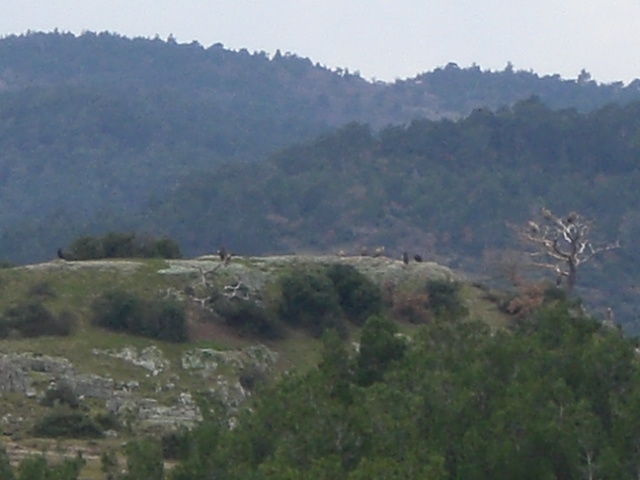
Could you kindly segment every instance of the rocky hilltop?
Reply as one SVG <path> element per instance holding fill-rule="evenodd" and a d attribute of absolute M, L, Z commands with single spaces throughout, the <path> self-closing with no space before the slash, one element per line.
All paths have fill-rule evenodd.
<path fill-rule="evenodd" d="M 297 269 L 316 269 L 338 264 L 351 266 L 385 292 L 411 292 L 428 280 L 458 282 L 464 279 L 446 267 L 430 262 L 404 262 L 382 256 L 376 257 L 324 255 L 301 255 L 258 257 L 235 257 L 225 260 L 209 255 L 189 260 L 127 260 L 69 261 L 59 260 L 0 271 L 0 307 L 6 312 L 27 302 L 44 304 L 54 314 L 69 310 L 76 316 L 77 326 L 70 335 L 29 337 L 11 332 L 0 343 L 0 429 L 16 443 L 38 436 L 35 432 L 43 420 L 63 412 L 78 411 L 101 424 L 102 439 L 123 438 L 143 432 L 165 432 L 195 425 L 202 417 L 203 404 L 228 418 L 252 395 L 257 385 L 285 370 L 311 368 L 317 359 L 318 340 L 302 331 L 287 327 L 285 334 L 278 338 L 261 338 L 240 333 L 222 319 L 215 307 L 219 301 L 231 301 L 269 309 L 279 294 L 278 282 L 281 277 Z M 169 300 L 183 306 L 188 319 L 189 337 L 187 342 L 170 342 L 113 332 L 95 326 L 91 320 L 96 298 L 113 287 L 132 292 L 144 298 Z M 471 313 L 479 318 L 496 315 L 495 305 L 483 300 L 480 290 L 464 283 L 465 302 Z M 351 328 L 346 334 L 357 339 L 357 328 Z"/>

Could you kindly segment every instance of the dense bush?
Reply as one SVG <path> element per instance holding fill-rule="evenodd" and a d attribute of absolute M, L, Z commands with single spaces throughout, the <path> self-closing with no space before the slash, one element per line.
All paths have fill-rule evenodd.
<path fill-rule="evenodd" d="M 141 328 L 141 335 L 151 338 L 174 342 L 183 342 L 188 339 L 187 322 L 186 314 L 183 306 L 175 301 L 162 300 L 154 302 L 146 302 L 146 310 Z"/>
<path fill-rule="evenodd" d="M 167 237 L 155 238 L 147 236 L 140 236 L 132 232 L 109 232 L 101 237 L 89 236 L 79 237 L 72 242 L 64 256 L 71 260 L 87 260 L 109 258 L 165 258 L 169 259 L 182 257 L 180 246 L 173 240 Z"/>
<path fill-rule="evenodd" d="M 64 336 L 70 335 L 74 330 L 77 324 L 77 319 L 73 313 L 66 311 L 62 312 L 57 316 L 38 301 L 26 301 L 6 309 L 4 313 L 4 318 L 0 319 L 0 337 L 7 337 L 12 331 L 15 332 L 20 336 L 29 338 L 47 335 Z"/>
<path fill-rule="evenodd" d="M 371 317 L 365 324 L 361 334 L 360 346 L 356 362 L 357 367 L 355 377 L 357 383 L 363 386 L 368 386 L 375 382 L 381 381 L 385 372 L 392 362 L 402 358 L 407 348 L 407 343 L 405 339 L 397 335 L 399 327 L 392 321 L 379 317 Z"/>
<path fill-rule="evenodd" d="M 263 339 L 271 339 L 282 338 L 284 335 L 284 327 L 276 316 L 272 314 L 264 307 L 252 301 L 247 301 L 239 299 L 230 299 L 220 296 L 213 303 L 213 308 L 216 313 L 221 316 L 225 324 L 233 328 L 241 336 L 262 338 Z"/>
<path fill-rule="evenodd" d="M 315 337 L 320 337 L 325 330 L 334 328 L 343 334 L 346 332 L 339 296 L 334 287 L 333 283 L 323 270 L 316 270 L 309 268 L 299 268 L 280 278 L 281 297 L 279 312 L 282 319 L 291 325 L 303 327 L 311 332 Z"/>
<path fill-rule="evenodd" d="M 89 417 L 79 412 L 61 410 L 44 417 L 34 426 L 32 431 L 35 436 L 57 438 L 99 438 L 103 437 L 103 430 L 96 422 Z"/>
<path fill-rule="evenodd" d="M 112 290 L 104 293 L 95 300 L 92 305 L 92 323 L 99 326 L 115 331 L 124 331 L 137 330 L 139 334 L 145 311 L 144 301 L 134 294 L 123 290 Z"/>
<path fill-rule="evenodd" d="M 444 280 L 429 280 L 425 286 L 425 291 L 429 298 L 429 305 L 432 312 L 438 317 L 447 317 L 453 319 L 462 318 L 468 314 L 468 310 L 464 305 L 460 296 L 461 285 L 459 282 L 455 282 Z"/>
<path fill-rule="evenodd" d="M 369 317 L 380 314 L 383 303 L 382 293 L 379 287 L 354 267 L 350 265 L 340 264 L 334 264 L 326 267 L 326 274 L 330 278 L 339 297 L 340 306 L 349 320 L 357 325 L 363 325 Z"/>
<path fill-rule="evenodd" d="M 87 464 L 79 450 L 75 458 L 65 458 L 61 461 L 56 461 L 50 465 L 44 454 L 29 456 L 23 458 L 20 462 L 17 468 L 17 477 L 12 474 L 3 477 L 4 471 L 0 470 L 0 477 L 3 480 L 10 480 L 17 478 L 20 480 L 77 480 L 83 467 Z"/>
<path fill-rule="evenodd" d="M 166 460 L 185 460 L 188 458 L 190 443 L 189 434 L 189 430 L 180 430 L 166 433 L 161 437 L 162 458 Z"/>
<path fill-rule="evenodd" d="M 100 412 L 95 415 L 94 420 L 104 431 L 109 430 L 120 430 L 122 426 L 116 414 L 112 412 Z"/>
<path fill-rule="evenodd" d="M 145 301 L 133 293 L 122 290 L 112 290 L 102 294 L 92 303 L 92 324 L 118 332 L 126 332 L 136 335 L 168 341 L 177 342 L 186 341 L 188 337 L 187 320 L 183 306 L 177 303 L 165 300 Z"/>

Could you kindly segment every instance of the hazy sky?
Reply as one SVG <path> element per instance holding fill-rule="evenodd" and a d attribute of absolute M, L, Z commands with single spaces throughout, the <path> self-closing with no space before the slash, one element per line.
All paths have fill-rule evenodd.
<path fill-rule="evenodd" d="M 465 66 L 475 63 L 485 69 L 503 69 L 509 60 L 518 69 L 531 69 L 540 74 L 558 73 L 567 78 L 575 78 L 583 67 L 598 81 L 629 81 L 640 76 L 640 0 L 207 0 L 0 0 L 0 34 L 21 33 L 27 30 L 50 31 L 55 28 L 80 34 L 83 30 L 116 32 L 127 36 L 166 37 L 171 33 L 180 42 L 198 41 L 205 46 L 219 42 L 230 48 L 273 53 L 276 49 L 297 54 L 330 67 L 345 67 L 352 71 L 360 71 L 364 77 L 385 80 L 410 77 L 450 62 Z"/>

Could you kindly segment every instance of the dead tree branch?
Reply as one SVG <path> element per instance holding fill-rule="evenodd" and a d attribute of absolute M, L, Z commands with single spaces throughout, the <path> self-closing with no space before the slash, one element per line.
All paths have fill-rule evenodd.
<path fill-rule="evenodd" d="M 592 223 L 574 211 L 563 217 L 556 216 L 549 209 L 541 208 L 541 220 L 528 222 L 527 226 L 520 230 L 520 234 L 523 239 L 535 247 L 535 251 L 529 254 L 534 261 L 533 265 L 538 267 L 551 269 L 555 271 L 557 276 L 556 282 L 559 286 L 564 283 L 567 290 L 570 294 L 576 284 L 577 268 L 599 254 L 620 247 L 619 242 L 609 243 L 595 246 L 589 237 Z"/>

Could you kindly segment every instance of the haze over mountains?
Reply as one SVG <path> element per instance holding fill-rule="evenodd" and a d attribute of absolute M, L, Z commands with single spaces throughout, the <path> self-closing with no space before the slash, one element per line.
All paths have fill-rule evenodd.
<path fill-rule="evenodd" d="M 296 55 L 234 52 L 218 44 L 207 48 L 154 39 L 129 39 L 111 34 L 34 33 L 0 39 L 0 248 L 5 259 L 20 262 L 44 260 L 77 235 L 116 229 L 131 229 L 155 234 L 170 233 L 190 256 L 215 250 L 221 242 L 242 253 L 353 249 L 362 244 L 384 244 L 394 254 L 409 248 L 461 266 L 474 265 L 489 250 L 514 246 L 505 222 L 523 223 L 543 204 L 560 211 L 575 209 L 596 218 L 604 236 L 634 243 L 640 228 L 636 190 L 640 142 L 640 81 L 599 85 L 585 72 L 574 81 L 506 68 L 498 73 L 450 65 L 394 83 L 371 83 L 348 71 L 332 71 Z M 616 266 L 594 265 L 590 287 L 610 292 L 599 296 L 602 305 L 614 290 L 629 322 L 636 312 L 634 255 L 626 248 Z"/>

